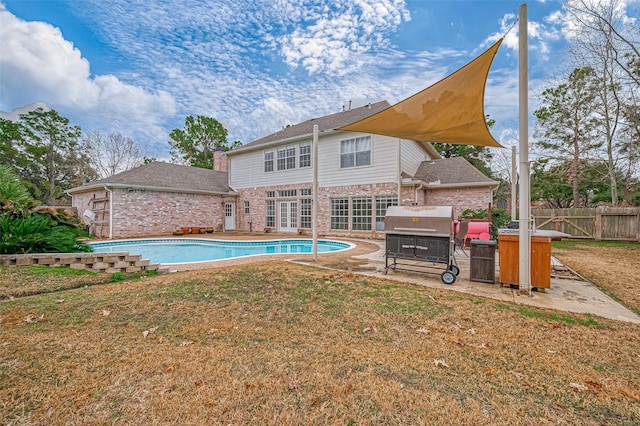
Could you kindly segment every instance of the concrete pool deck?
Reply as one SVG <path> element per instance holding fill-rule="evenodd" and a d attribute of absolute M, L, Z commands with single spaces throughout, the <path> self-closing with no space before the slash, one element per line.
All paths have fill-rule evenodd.
<path fill-rule="evenodd" d="M 385 242 L 381 240 L 325 237 L 318 237 L 323 239 L 344 241 L 354 243 L 357 247 L 344 251 L 318 254 L 318 260 L 314 261 L 311 254 L 293 254 L 265 255 L 189 264 L 170 265 L 170 270 L 175 271 L 214 268 L 275 260 L 296 262 L 313 266 L 346 270 L 358 274 L 428 287 L 454 291 L 516 304 L 553 309 L 567 312 L 597 315 L 606 318 L 640 324 L 640 316 L 609 297 L 594 285 L 555 261 L 551 276 L 551 287 L 543 291 L 522 292 L 518 289 L 500 285 L 470 281 L 470 259 L 459 248 L 456 252 L 456 259 L 461 272 L 453 285 L 445 285 L 440 279 L 439 274 L 420 273 L 398 270 L 390 270 L 385 276 Z M 191 238 L 252 240 L 310 238 L 310 236 L 274 233 L 267 234 L 231 232 L 191 235 L 177 238 Z M 496 255 L 496 277 L 499 277 L 499 263 Z"/>

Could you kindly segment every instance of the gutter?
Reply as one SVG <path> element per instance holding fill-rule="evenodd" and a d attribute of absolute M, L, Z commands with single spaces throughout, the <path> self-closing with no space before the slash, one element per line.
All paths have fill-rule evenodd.
<path fill-rule="evenodd" d="M 105 191 L 109 193 L 109 239 L 111 240 L 113 237 L 113 190 L 109 189 L 107 185 L 104 185 L 104 187 Z"/>
<path fill-rule="evenodd" d="M 422 187 L 421 189 L 439 189 L 443 188 L 446 189 L 465 188 L 476 187 L 492 187 L 495 189 L 499 186 L 499 182 L 495 181 L 485 182 L 456 183 L 447 184 L 431 183 L 427 183 L 421 180 L 411 179 L 403 179 L 402 184 L 406 186 L 411 186 L 418 185 Z"/>
<path fill-rule="evenodd" d="M 235 196 L 239 194 L 235 191 L 214 191 L 198 190 L 182 188 L 177 188 L 136 185 L 129 184 L 109 183 L 110 187 L 113 189 L 136 189 L 163 192 L 189 193 L 194 194 L 216 195 Z M 105 188 L 107 184 L 88 185 L 78 187 L 65 191 L 72 196 L 75 193 L 79 193 Z"/>

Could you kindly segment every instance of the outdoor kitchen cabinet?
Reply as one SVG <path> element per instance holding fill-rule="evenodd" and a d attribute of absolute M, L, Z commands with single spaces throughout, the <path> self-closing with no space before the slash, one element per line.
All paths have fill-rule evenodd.
<path fill-rule="evenodd" d="M 543 289 L 550 288 L 551 276 L 551 237 L 543 236 L 531 236 L 531 258 L 530 262 L 531 274 L 530 283 L 532 287 Z M 515 235 L 498 235 L 499 255 L 499 269 L 500 283 L 504 285 L 519 285 L 519 236 Z"/>

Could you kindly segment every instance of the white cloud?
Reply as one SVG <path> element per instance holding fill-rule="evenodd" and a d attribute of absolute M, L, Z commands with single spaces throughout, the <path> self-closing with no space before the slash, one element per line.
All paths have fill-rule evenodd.
<path fill-rule="evenodd" d="M 101 130 L 131 135 L 151 134 L 156 137 L 163 120 L 175 112 L 174 100 L 168 93 L 161 91 L 151 93 L 139 87 L 124 83 L 113 75 L 91 76 L 89 63 L 72 43 L 64 39 L 59 29 L 42 22 L 27 22 L 16 17 L 0 4 L 0 39 L 2 43 L 2 54 L 0 58 L 0 108 L 10 109 L 17 105 L 22 105 L 45 100 L 47 104 L 71 119 L 83 117 L 83 130 Z"/>
<path fill-rule="evenodd" d="M 294 68 L 301 66 L 311 74 L 322 71 L 342 75 L 357 70 L 369 61 L 362 54 L 387 47 L 386 34 L 392 32 L 404 21 L 410 20 L 410 15 L 403 1 L 393 1 L 389 0 L 371 1 L 358 0 L 332 9 L 312 10 L 309 17 L 311 24 L 296 27 L 292 33 L 283 35 L 277 41 L 285 63 Z"/>
<path fill-rule="evenodd" d="M 48 111 L 51 109 L 44 103 L 39 102 L 15 108 L 9 112 L 0 111 L 0 118 L 16 122 L 20 120 L 20 115 L 27 114 L 31 111 L 33 111 L 40 108 L 44 111 Z"/>

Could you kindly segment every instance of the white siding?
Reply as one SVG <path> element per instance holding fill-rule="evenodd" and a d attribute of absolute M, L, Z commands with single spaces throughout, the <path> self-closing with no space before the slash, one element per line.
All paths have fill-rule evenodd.
<path fill-rule="evenodd" d="M 335 186 L 397 182 L 398 139 L 385 136 L 371 135 L 372 166 L 357 167 L 340 169 L 340 141 L 364 135 L 359 133 L 344 133 L 340 132 L 325 136 L 320 136 L 319 147 L 319 159 L 318 178 L 320 186 Z M 256 150 L 245 154 L 230 156 L 230 186 L 235 189 L 249 188 L 266 186 L 289 185 L 311 183 L 313 178 L 313 171 L 311 167 L 269 172 L 264 172 L 264 150 Z M 274 159 L 274 168 L 277 163 L 277 159 Z M 299 150 L 297 154 L 299 161 Z"/>
<path fill-rule="evenodd" d="M 258 150 L 235 156 L 230 156 L 230 168 L 229 172 L 230 180 L 230 186 L 235 189 L 240 189 L 254 187 L 280 185 L 288 185 L 312 182 L 313 176 L 313 171 L 312 167 L 298 168 L 299 154 L 298 145 L 296 142 L 296 168 L 294 169 L 277 171 L 277 159 L 274 154 L 274 171 L 270 172 L 264 172 L 264 150 Z"/>
<path fill-rule="evenodd" d="M 417 142 L 408 140 L 402 140 L 401 157 L 401 171 L 414 176 L 420 165 L 423 161 L 431 160 L 430 156 L 424 149 L 422 145 Z"/>
<path fill-rule="evenodd" d="M 318 174 L 319 185 L 323 187 L 393 182 L 397 182 L 398 139 L 379 135 L 371 135 L 371 154 L 372 166 L 347 168 L 341 169 L 340 164 L 340 141 L 365 135 L 358 133 L 336 133 L 322 139 L 319 146 L 319 167 Z"/>

